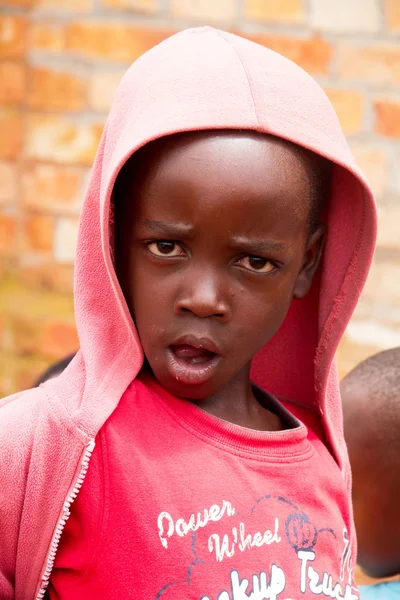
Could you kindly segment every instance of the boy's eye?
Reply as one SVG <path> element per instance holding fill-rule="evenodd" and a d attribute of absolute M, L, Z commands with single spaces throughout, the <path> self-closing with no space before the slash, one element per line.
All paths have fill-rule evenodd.
<path fill-rule="evenodd" d="M 157 242 L 152 242 L 147 245 L 148 250 L 155 256 L 164 256 L 173 257 L 180 256 L 184 255 L 184 251 L 176 242 L 170 241 L 155 241 Z"/>
<path fill-rule="evenodd" d="M 276 266 L 267 259 L 261 257 L 249 255 L 243 257 L 238 260 L 237 264 L 246 269 L 254 272 L 263 273 L 267 273 L 271 272 L 275 270 Z"/>

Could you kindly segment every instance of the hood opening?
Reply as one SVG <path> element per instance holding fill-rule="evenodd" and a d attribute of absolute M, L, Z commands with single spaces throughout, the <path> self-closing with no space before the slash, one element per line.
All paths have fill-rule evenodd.
<path fill-rule="evenodd" d="M 255 382 L 273 394 L 295 399 L 303 405 L 318 409 L 326 436 L 340 465 L 345 454 L 342 432 L 340 399 L 334 359 L 334 353 L 353 311 L 366 279 L 373 252 L 376 233 L 376 215 L 372 193 L 355 163 L 329 100 L 313 79 L 293 63 L 268 49 L 234 35 L 207 28 L 183 31 L 166 40 L 138 59 L 127 72 L 120 85 L 104 131 L 93 169 L 81 216 L 75 273 L 75 313 L 81 348 L 67 377 L 61 376 L 52 384 L 55 393 L 69 399 L 77 424 L 92 437 L 116 407 L 121 396 L 143 365 L 143 353 L 115 273 L 110 246 L 113 227 L 110 221 L 113 187 L 117 175 L 128 158 L 141 147 L 155 139 L 183 131 L 229 129 L 251 130 L 283 138 L 327 158 L 335 164 L 327 223 L 328 230 L 323 259 L 311 290 L 303 300 L 294 300 L 282 327 L 266 347 L 255 357 L 252 372 Z"/>

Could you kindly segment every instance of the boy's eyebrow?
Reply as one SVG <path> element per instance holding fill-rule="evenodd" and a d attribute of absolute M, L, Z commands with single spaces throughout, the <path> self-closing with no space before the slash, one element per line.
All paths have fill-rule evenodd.
<path fill-rule="evenodd" d="M 246 248 L 247 251 L 255 254 L 260 253 L 264 253 L 274 251 L 284 251 L 288 249 L 285 243 L 274 240 L 256 240 L 242 236 L 234 236 L 231 241 L 233 247 Z M 165 235 L 172 237 L 179 237 L 188 236 L 193 233 L 194 229 L 192 225 L 184 223 L 170 223 L 156 220 L 144 219 L 143 225 L 158 234 Z"/>
<path fill-rule="evenodd" d="M 188 235 L 193 232 L 193 226 L 189 224 L 181 223 L 167 223 L 163 221 L 144 219 L 143 225 L 157 233 L 162 234 L 173 236 L 177 236 Z"/>
<path fill-rule="evenodd" d="M 286 251 L 287 247 L 285 243 L 274 240 L 269 239 L 261 240 L 256 240 L 248 238 L 241 236 L 236 236 L 232 239 L 233 245 L 242 248 L 246 248 L 247 251 L 254 252 L 254 254 L 273 251 Z"/>

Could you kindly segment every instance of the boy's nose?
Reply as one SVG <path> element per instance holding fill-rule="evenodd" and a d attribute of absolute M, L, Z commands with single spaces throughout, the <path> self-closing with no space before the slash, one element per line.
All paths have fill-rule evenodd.
<path fill-rule="evenodd" d="M 175 305 L 175 310 L 176 314 L 184 314 L 190 312 L 201 318 L 215 317 L 222 322 L 226 322 L 230 319 L 232 311 L 229 300 L 230 296 L 228 292 L 224 293 L 223 288 L 223 281 L 215 275 L 201 276 L 193 274 L 189 282 L 187 276 L 182 283 Z"/>

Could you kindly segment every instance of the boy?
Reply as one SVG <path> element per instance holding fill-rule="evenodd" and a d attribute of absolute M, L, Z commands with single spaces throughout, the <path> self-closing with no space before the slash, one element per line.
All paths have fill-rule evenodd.
<path fill-rule="evenodd" d="M 326 95 L 301 69 L 273 52 L 231 34 L 204 28 L 174 35 L 139 59 L 122 80 L 99 148 L 81 218 L 76 267 L 76 317 L 81 350 L 63 374 L 35 390 L 5 401 L 2 410 L 2 442 L 1 489 L 13 489 L 13 499 L 0 504 L 0 543 L 8 550 L 0 559 L 0 589 L 4 598 L 42 598 L 83 599 L 130 598 L 226 600 L 332 597 L 350 600 L 359 598 L 352 574 L 356 552 L 350 502 L 350 475 L 344 442 L 334 353 L 367 276 L 374 245 L 376 220 L 372 193 L 357 169 Z"/>
<path fill-rule="evenodd" d="M 400 468 L 400 440 L 399 436 L 400 414 L 400 348 L 395 348 L 375 355 L 364 361 L 346 376 L 341 384 L 344 415 L 344 428 L 353 474 L 353 500 L 355 520 L 358 539 L 358 561 L 361 566 L 370 576 L 382 578 L 400 574 L 400 521 L 398 515 L 398 500 L 400 492 L 399 476 Z M 400 597 L 400 582 L 394 581 L 363 589 L 362 598 L 383 598 Z"/>

